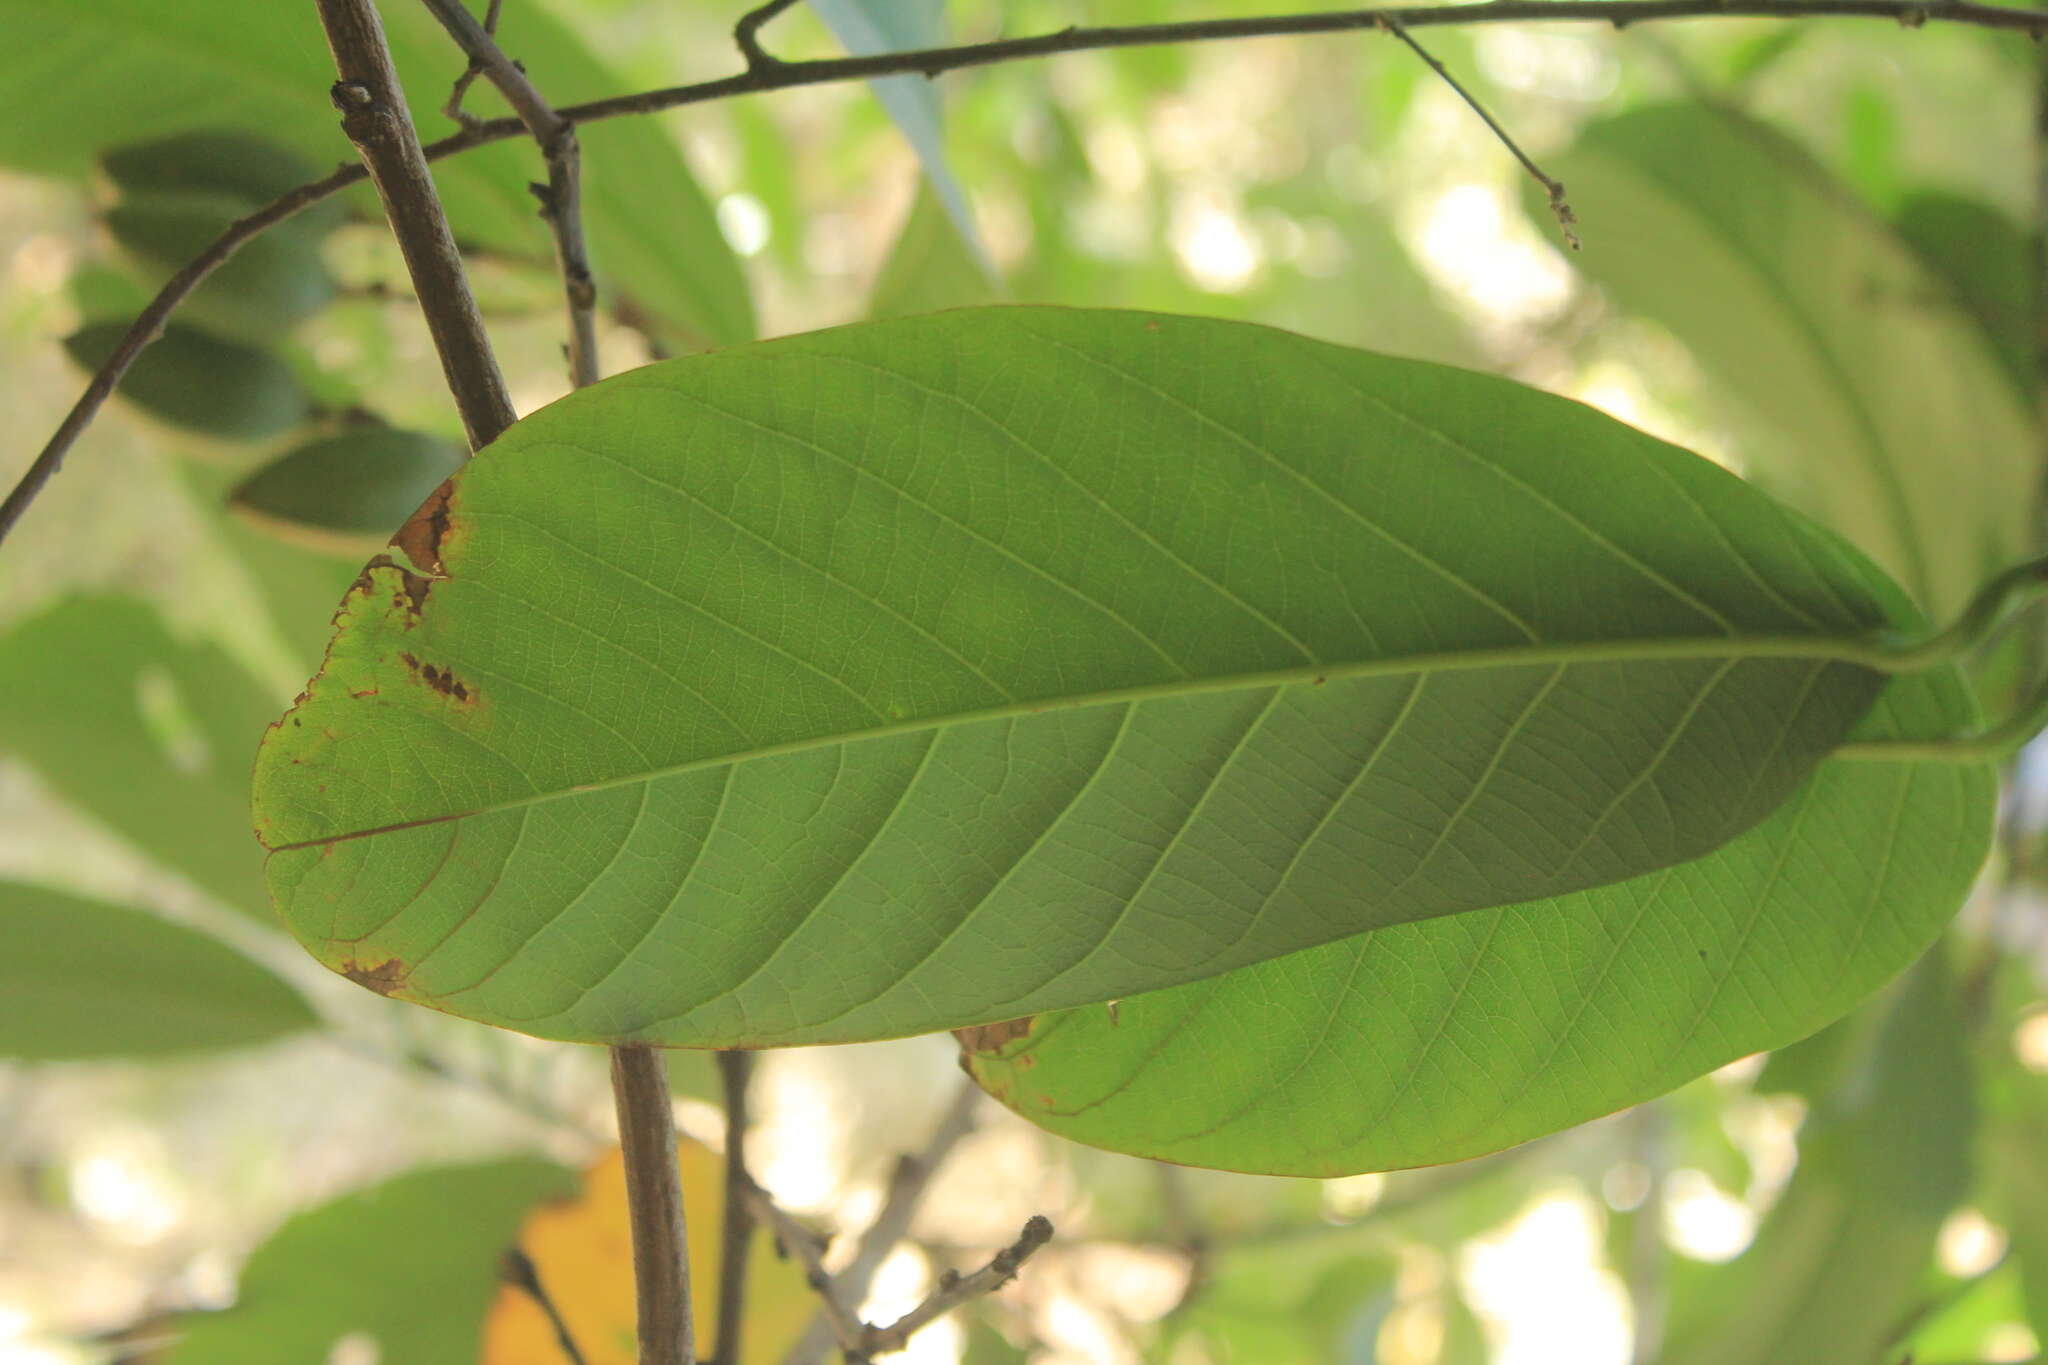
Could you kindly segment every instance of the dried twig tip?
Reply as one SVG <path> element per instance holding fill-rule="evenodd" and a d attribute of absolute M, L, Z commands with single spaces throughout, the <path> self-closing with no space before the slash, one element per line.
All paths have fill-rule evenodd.
<path fill-rule="evenodd" d="M 1572 250 L 1582 250 L 1582 243 L 1574 228 L 1579 219 L 1566 198 L 1566 189 L 1562 182 L 1547 179 L 1543 181 L 1550 209 L 1557 221 L 1562 235 Z"/>

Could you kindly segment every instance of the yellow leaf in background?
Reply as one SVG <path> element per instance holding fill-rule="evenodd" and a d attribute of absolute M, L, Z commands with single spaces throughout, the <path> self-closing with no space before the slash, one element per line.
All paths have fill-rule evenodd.
<path fill-rule="evenodd" d="M 528 1217 L 518 1240 L 590 1365 L 634 1365 L 637 1358 L 631 1246 L 621 1154 L 616 1148 L 586 1172 L 578 1198 L 542 1207 Z M 800 1336 L 816 1306 L 799 1266 L 778 1258 L 768 1237 L 757 1232 L 751 1254 L 742 1365 L 775 1365 Z M 723 1207 L 723 1159 L 703 1146 L 685 1140 L 678 1152 L 686 1220 L 699 1353 L 707 1356 L 715 1339 L 720 1227 Z M 565 1356 L 546 1317 L 524 1292 L 502 1285 L 486 1320 L 480 1365 L 565 1365 Z"/>

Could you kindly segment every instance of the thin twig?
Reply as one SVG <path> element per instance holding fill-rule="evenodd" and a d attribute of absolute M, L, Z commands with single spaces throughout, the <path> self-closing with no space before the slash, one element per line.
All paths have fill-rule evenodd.
<path fill-rule="evenodd" d="M 347 137 L 355 145 L 383 202 L 473 450 L 483 447 L 517 419 L 408 112 L 373 0 L 317 0 L 339 77 L 331 92 Z"/>
<path fill-rule="evenodd" d="M 1564 185 L 1546 174 L 1523 150 L 1505 129 L 1473 94 L 1455 78 L 1439 60 L 1416 41 L 1399 18 L 1390 13 L 1380 15 L 1380 25 L 1409 48 L 1437 74 L 1445 83 L 1487 126 L 1525 169 L 1546 191 L 1551 212 L 1557 220 L 1563 237 L 1574 251 L 1583 245 L 1572 227 L 1578 220 L 1567 200 Z"/>
<path fill-rule="evenodd" d="M 362 165 L 345 165 L 329 176 L 302 187 L 233 223 L 201 254 L 171 277 L 136 319 L 0 507 L 0 541 L 5 538 L 61 466 L 66 453 L 89 426 L 137 358 L 158 337 L 179 305 L 245 243 L 342 189 L 366 179 Z"/>
<path fill-rule="evenodd" d="M 904 1349 L 910 1337 L 931 1322 L 974 1298 L 996 1291 L 1014 1279 L 1023 1263 L 1053 1236 L 1053 1224 L 1040 1214 L 1029 1218 L 1016 1242 L 998 1252 L 986 1265 L 964 1276 L 948 1270 L 925 1300 L 893 1324 L 878 1326 L 864 1322 L 824 1267 L 825 1239 L 784 1210 L 760 1187 L 751 1183 L 746 1195 L 757 1217 L 772 1229 L 778 1246 L 799 1261 L 813 1290 L 818 1294 L 833 1336 L 849 1365 L 864 1365 L 873 1356 Z"/>
<path fill-rule="evenodd" d="M 2040 35 L 2048 32 L 2048 11 L 1951 0 L 1486 0 L 1482 3 L 1424 8 L 1369 9 L 1102 28 L 1070 28 L 1046 35 L 969 45 L 797 62 L 778 61 L 729 77 L 569 106 L 556 112 L 573 124 L 650 113 L 738 96 L 901 74 L 928 75 L 1083 51 L 1269 36 L 1306 35 L 1382 28 L 1386 16 L 1408 29 L 1529 22 L 1601 22 L 1620 28 L 1642 23 L 1709 17 L 1751 17 L 1786 21 L 1817 18 L 1876 18 L 1913 28 L 1929 22 Z M 170 280 L 135 323 L 0 508 L 0 542 L 9 534 L 139 355 L 185 298 L 254 235 L 367 178 L 359 165 L 297 189 L 230 227 L 194 261 Z M 518 118 L 481 121 L 424 148 L 430 162 L 526 133 Z"/>
<path fill-rule="evenodd" d="M 647 1046 L 630 1045 L 611 1048 L 612 1075 L 624 1163 L 635 1271 L 639 1365 L 696 1365 L 685 1229 L 672 1102 L 666 1072 L 658 1056 Z"/>
<path fill-rule="evenodd" d="M 484 66 L 473 56 L 465 69 L 453 83 L 450 96 L 442 111 L 449 118 L 466 127 L 481 120 L 465 112 L 462 106 L 468 90 L 476 78 L 484 72 Z M 487 35 L 495 36 L 502 8 L 502 0 L 490 0 L 482 28 Z"/>
<path fill-rule="evenodd" d="M 523 1250 L 515 1246 L 505 1253 L 501 1262 L 501 1279 L 525 1293 L 547 1318 L 570 1365 L 587 1365 L 587 1360 L 579 1348 L 569 1327 L 540 1279 L 537 1267 Z"/>
<path fill-rule="evenodd" d="M 1052 1238 L 1054 1229 L 1049 1219 L 1036 1214 L 1027 1221 L 1017 1241 L 997 1253 L 985 1266 L 964 1276 L 947 1272 L 931 1295 L 909 1313 L 887 1327 L 867 1327 L 859 1359 L 903 1349 L 913 1334 L 939 1317 L 973 1299 L 998 1290 L 1015 1278 L 1025 1261 Z"/>
<path fill-rule="evenodd" d="M 743 16 L 735 25 L 734 38 L 750 71 L 783 65 L 782 61 L 768 53 L 761 47 L 758 35 L 763 27 L 795 4 L 798 0 L 768 0 Z"/>
<path fill-rule="evenodd" d="M 754 1185 L 746 1158 L 746 1140 L 749 1123 L 749 1087 L 754 1061 L 754 1053 L 744 1050 L 719 1051 L 717 1058 L 724 1094 L 726 1121 L 724 1202 L 722 1214 L 720 1271 L 716 1337 L 710 1365 L 739 1365 L 742 1352 L 749 1254 L 755 1222 L 747 1192 Z"/>
<path fill-rule="evenodd" d="M 961 1140 L 974 1129 L 982 1092 L 972 1080 L 963 1080 L 927 1143 L 917 1154 L 902 1156 L 893 1171 L 881 1210 L 860 1238 L 851 1261 L 833 1279 L 834 1293 L 841 1301 L 856 1304 L 863 1301 L 873 1277 L 887 1257 L 908 1234 L 929 1184 Z M 823 1309 L 784 1358 L 784 1365 L 818 1365 L 832 1345 L 836 1334 Z"/>
<path fill-rule="evenodd" d="M 778 1249 L 801 1264 L 808 1284 L 817 1295 L 833 1336 L 844 1352 L 858 1351 L 866 1325 L 859 1318 L 853 1306 L 838 1294 L 823 1259 L 829 1239 L 806 1226 L 777 1204 L 762 1187 L 750 1181 L 742 1193 L 756 1218 L 770 1230 Z"/>
<path fill-rule="evenodd" d="M 595 321 L 597 293 L 582 226 L 580 147 L 573 123 L 557 112 L 532 84 L 522 67 L 505 54 L 486 27 L 478 23 L 462 0 L 422 0 L 467 55 L 471 65 L 496 87 L 542 152 L 548 169 L 548 183 L 532 186 L 554 240 L 558 266 L 564 285 L 570 338 L 568 350 L 571 385 L 580 389 L 596 382 L 599 374 Z"/>

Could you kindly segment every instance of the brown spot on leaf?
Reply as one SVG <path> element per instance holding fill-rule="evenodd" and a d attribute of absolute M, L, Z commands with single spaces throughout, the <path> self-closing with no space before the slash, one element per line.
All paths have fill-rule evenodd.
<path fill-rule="evenodd" d="M 469 688 L 453 674 L 451 670 L 423 663 L 411 652 L 402 652 L 399 657 L 410 672 L 429 688 L 460 703 L 469 703 L 474 695 Z"/>
<path fill-rule="evenodd" d="M 353 960 L 343 963 L 339 970 L 349 980 L 382 996 L 390 997 L 405 986 L 410 969 L 400 960 L 393 958 L 370 967 Z"/>
<path fill-rule="evenodd" d="M 963 1049 L 969 1052 L 993 1052 L 1008 1043 L 1028 1036 L 1035 1024 L 1035 1016 L 1026 1016 L 1021 1018 L 952 1030 Z"/>

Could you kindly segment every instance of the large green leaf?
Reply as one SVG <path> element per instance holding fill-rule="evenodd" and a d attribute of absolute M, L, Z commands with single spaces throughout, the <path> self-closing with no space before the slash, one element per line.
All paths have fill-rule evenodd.
<path fill-rule="evenodd" d="M 500 1278 L 501 1257 L 513 1244 L 524 1216 L 535 1204 L 574 1193 L 574 1173 L 550 1162 L 514 1159 L 474 1165 L 416 1170 L 294 1217 L 256 1251 L 242 1272 L 234 1307 L 185 1319 L 165 1365 L 326 1365 L 342 1338 L 366 1335 L 385 1362 L 465 1362 L 477 1359 L 484 1317 Z"/>
<path fill-rule="evenodd" d="M 1910 249 L 1781 135 L 1735 114 L 1703 106 L 1644 108 L 1592 125 L 1550 169 L 1567 184 L 1585 229 L 1586 249 L 1576 262 L 1629 309 L 1657 319 L 1689 346 L 1745 428 L 1744 461 L 1774 492 L 1859 543 L 1938 616 L 1956 608 L 1988 571 L 2017 557 L 2028 541 L 2040 442 L 2036 421 L 2008 382 L 1990 342 Z"/>
<path fill-rule="evenodd" d="M 920 1032 L 1158 989 L 1389 924 L 1593 887 L 1705 853 L 1772 811 L 1864 713 L 1883 680 L 1814 640 L 1880 624 L 1897 591 L 1853 552 L 1713 466 L 1577 405 L 1488 376 L 1361 353 L 1239 324 L 1131 312 L 970 309 L 798 337 L 637 370 L 536 414 L 475 460 L 398 537 L 414 568 L 374 561 L 345 605 L 326 667 L 260 753 L 255 793 L 273 893 L 294 933 L 327 964 L 392 995 L 547 1036 L 711 1045 L 817 1042 Z M 1789 635 L 1780 658 L 1743 657 L 1754 635 Z M 1683 658 L 1642 657 L 1653 640 L 1682 641 Z"/>
<path fill-rule="evenodd" d="M 1704 859 L 1556 900 L 1390 928 L 1176 989 L 1033 1020 L 1028 1031 L 969 1053 L 970 1070 L 988 1090 L 1040 1126 L 1083 1142 L 1183 1163 L 1299 1175 L 1331 1175 L 1457 1160 L 1502 1148 L 1652 1098 L 1734 1058 L 1796 1040 L 1840 1015 L 1907 965 L 1955 912 L 1986 852 L 1997 784 L 1989 769 L 1840 760 L 1826 764 L 1770 819 Z M 1866 730 L 1880 735 L 1968 724 L 1971 708 L 1953 678 L 1895 683 Z"/>
<path fill-rule="evenodd" d="M 61 602 L 0 636 L 0 750 L 24 757 L 57 792 L 138 845 L 143 851 L 237 908 L 260 914 L 265 908 L 260 852 L 244 836 L 247 770 L 273 702 L 219 649 L 174 639 L 152 607 L 119 597 L 80 597 Z"/>
<path fill-rule="evenodd" d="M 211 1049 L 263 1041 L 317 1023 L 315 1013 L 292 987 L 263 967 L 215 939 L 141 910 L 82 898 L 19 883 L 0 881 L 0 940 L 8 945 L 0 960 L 0 1057 L 51 1060 L 145 1056 Z"/>
<path fill-rule="evenodd" d="M 0 165 L 44 174 L 81 175 L 107 149 L 187 130 L 231 129 L 259 133 L 323 164 L 354 159 L 328 98 L 334 71 L 313 9 L 269 0 L 214 0 L 196 5 L 119 0 L 53 7 L 38 0 L 0 0 L 0 16 L 10 37 L 0 54 L 0 94 L 16 112 L 0 130 Z M 595 123 L 581 131 L 585 160 L 585 208 L 594 260 L 601 273 L 631 280 L 636 299 L 662 319 L 715 342 L 742 339 L 752 331 L 751 307 L 740 269 L 672 138 L 652 119 Z M 487 246 L 544 256 L 549 248 L 527 187 L 540 166 L 529 142 L 487 147 L 438 164 L 435 174 L 459 236 Z M 540 88 L 560 105 L 623 92 L 572 33 L 538 4 L 507 6 L 500 35 L 509 52 L 524 60 Z M 423 6 L 383 6 L 392 48 L 424 137 L 454 130 L 437 112 L 463 60 Z M 494 96 L 479 89 L 471 107 L 491 113 Z"/>

